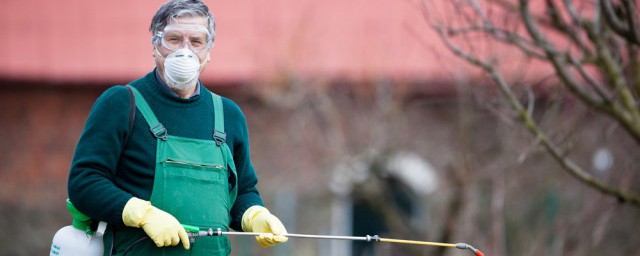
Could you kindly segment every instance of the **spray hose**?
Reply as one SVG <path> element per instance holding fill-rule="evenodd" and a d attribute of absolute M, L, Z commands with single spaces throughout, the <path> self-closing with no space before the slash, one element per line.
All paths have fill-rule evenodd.
<path fill-rule="evenodd" d="M 371 242 L 380 242 L 417 245 L 428 246 L 433 246 L 455 248 L 463 250 L 469 250 L 474 253 L 475 256 L 484 256 L 484 253 L 468 244 L 464 243 L 443 243 L 422 241 L 398 239 L 382 238 L 377 235 L 372 236 L 368 235 L 363 237 L 353 236 L 316 235 L 301 234 L 288 233 L 281 235 L 291 238 L 329 239 L 336 240 L 345 240 Z M 207 230 L 202 230 L 198 227 L 189 225 L 182 225 L 188 233 L 191 243 L 195 242 L 195 237 L 216 236 L 249 236 L 274 235 L 269 233 L 249 232 L 239 232 L 223 231 L 219 228 L 215 231 L 210 228 Z"/>

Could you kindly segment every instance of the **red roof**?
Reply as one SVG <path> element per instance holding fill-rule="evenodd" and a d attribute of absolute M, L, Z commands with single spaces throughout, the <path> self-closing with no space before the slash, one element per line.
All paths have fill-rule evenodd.
<path fill-rule="evenodd" d="M 210 65 L 203 76 L 214 81 L 246 81 L 276 78 L 283 74 L 311 77 L 361 79 L 391 78 L 413 80 L 443 74 L 442 61 L 435 53 L 443 51 L 442 45 L 423 19 L 419 1 L 375 0 L 325 1 L 303 0 L 273 0 L 269 1 L 236 0 L 232 1 L 205 1 L 217 18 L 217 38 Z M 0 24 L 4 24 L 3 38 L 0 42 L 0 78 L 68 82 L 130 80 L 140 76 L 154 67 L 148 27 L 153 14 L 164 1 L 128 1 L 123 0 L 101 1 L 64 0 L 48 1 L 24 0 L 5 0 L 0 11 Z"/>

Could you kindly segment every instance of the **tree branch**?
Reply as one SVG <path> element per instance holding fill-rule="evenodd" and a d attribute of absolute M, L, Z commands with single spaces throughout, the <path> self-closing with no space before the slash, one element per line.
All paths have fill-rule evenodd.
<path fill-rule="evenodd" d="M 606 91 L 605 87 L 600 83 L 595 80 L 585 69 L 583 65 L 580 61 L 576 60 L 574 56 L 570 55 L 569 54 L 568 59 L 569 63 L 576 69 L 581 76 L 593 89 L 600 97 L 604 101 L 604 105 L 608 105 L 612 104 L 612 96 L 608 93 Z"/>
<path fill-rule="evenodd" d="M 533 19 L 528 7 L 528 1 L 524 0 L 520 0 L 521 5 L 520 7 L 520 11 L 523 22 L 529 34 L 537 45 L 545 51 L 547 58 L 552 64 L 558 76 L 571 92 L 587 104 L 602 111 L 609 113 L 609 109 L 603 101 L 599 100 L 588 92 L 580 85 L 567 68 L 565 63 L 563 61 L 562 55 L 568 55 L 570 53 L 560 54 L 544 35 L 539 30 Z"/>
<path fill-rule="evenodd" d="M 549 41 L 539 30 L 534 22 L 526 0 L 520 0 L 520 13 L 526 28 L 532 38 L 540 47 L 544 49 L 556 72 L 567 88 L 588 105 L 613 117 L 624 126 L 639 145 L 640 143 L 640 113 L 636 106 L 635 100 L 629 90 L 624 80 L 620 67 L 612 57 L 602 38 L 597 35 L 595 27 L 586 24 L 585 29 L 594 43 L 596 47 L 598 58 L 601 68 L 612 82 L 613 86 L 619 93 L 622 107 L 614 103 L 607 106 L 606 102 L 601 102 L 585 91 L 573 77 L 562 61 L 557 52 Z"/>
<path fill-rule="evenodd" d="M 601 0 L 600 3 L 600 7 L 603 13 L 605 20 L 611 29 L 613 30 L 620 35 L 626 36 L 628 33 L 628 28 L 624 23 L 624 22 L 619 19 L 613 8 L 611 1 L 607 0 Z"/>
<path fill-rule="evenodd" d="M 629 29 L 629 35 L 627 38 L 628 40 L 638 46 L 640 46 L 640 24 L 638 21 L 638 17 L 640 10 L 637 9 L 637 5 L 635 1 L 629 0 L 623 0 L 623 4 L 627 17 L 627 25 Z M 605 1 L 607 0 L 602 0 Z"/>
<path fill-rule="evenodd" d="M 497 40 L 508 44 L 513 45 L 519 49 L 528 56 L 531 57 L 542 60 L 546 60 L 546 56 L 532 48 L 536 46 L 533 42 L 521 36 L 516 33 L 500 28 L 496 27 L 491 24 L 484 25 L 478 25 L 467 27 L 455 29 L 448 29 L 447 31 L 449 35 L 454 36 L 461 34 L 468 33 L 472 31 L 476 31 L 490 33 Z"/>
<path fill-rule="evenodd" d="M 638 26 L 638 10 L 636 10 L 634 1 L 628 0 L 622 0 L 622 9 L 624 12 L 626 23 L 618 17 L 610 0 L 600 0 L 600 7 L 602 10 L 606 21 L 610 28 L 619 35 L 624 38 L 628 41 L 640 46 L 640 34 Z"/>
<path fill-rule="evenodd" d="M 582 18 L 578 14 L 572 1 L 570 0 L 563 0 L 564 5 L 567 12 L 572 19 L 572 23 L 575 25 L 578 25 L 582 23 Z"/>
<path fill-rule="evenodd" d="M 552 27 L 559 31 L 564 35 L 568 37 L 572 42 L 574 42 L 581 51 L 586 52 L 586 55 L 591 55 L 590 50 L 585 43 L 580 37 L 580 33 L 567 24 L 562 18 L 559 10 L 553 0 L 546 0 L 547 10 L 551 20 Z"/>
<path fill-rule="evenodd" d="M 525 126 L 547 150 L 558 163 L 571 175 L 575 177 L 579 180 L 605 194 L 617 197 L 621 201 L 628 202 L 640 207 L 640 196 L 631 192 L 611 187 L 596 179 L 567 157 L 563 155 L 562 151 L 549 139 L 545 132 L 541 130 L 539 126 L 525 108 L 515 95 L 500 73 L 491 63 L 481 60 L 474 56 L 462 50 L 451 42 L 441 26 L 434 26 L 444 44 L 457 56 L 482 69 L 488 74 L 497 85 Z M 555 60 L 556 64 L 560 62 L 555 52 L 546 42 L 543 37 L 538 36 L 533 39 L 541 43 L 547 54 Z M 521 11 L 526 22 L 531 23 L 531 17 L 528 13 L 526 0 L 520 0 L 521 6 Z M 539 33 L 533 24 L 529 24 L 527 27 L 531 34 Z"/>
<path fill-rule="evenodd" d="M 611 187 L 596 179 L 591 175 L 585 171 L 578 165 L 570 159 L 564 155 L 562 150 L 557 147 L 540 128 L 533 118 L 516 98 L 499 72 L 491 68 L 488 73 L 498 85 L 503 93 L 509 100 L 525 126 L 547 150 L 558 163 L 572 176 L 605 194 L 617 197 L 621 201 L 631 203 L 640 207 L 640 196 L 629 191 Z"/>
<path fill-rule="evenodd" d="M 636 95 L 640 95 L 640 48 L 633 45 L 630 45 L 629 48 L 629 53 L 628 51 L 630 61 L 629 65 L 630 73 L 631 71 L 630 78 L 630 83 L 635 91 Z"/>
<path fill-rule="evenodd" d="M 640 113 L 637 107 L 636 101 L 626 82 L 621 68 L 618 62 L 613 57 L 609 49 L 602 38 L 594 27 L 588 24 L 585 24 L 585 29 L 596 47 L 597 55 L 597 61 L 602 72 L 609 80 L 612 86 L 616 91 L 619 96 L 621 107 L 617 106 L 617 104 L 613 104 L 613 115 L 629 132 L 636 141 L 636 142 L 640 144 Z"/>

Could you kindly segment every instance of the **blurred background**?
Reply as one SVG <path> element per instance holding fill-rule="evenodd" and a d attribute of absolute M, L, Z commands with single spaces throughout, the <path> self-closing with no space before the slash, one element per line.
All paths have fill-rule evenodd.
<path fill-rule="evenodd" d="M 574 1 L 528 1 L 332 0 L 206 1 L 217 20 L 216 41 L 208 68 L 200 78 L 209 89 L 239 103 L 248 120 L 253 162 L 260 178 L 259 188 L 268 207 L 282 219 L 290 233 L 346 235 L 378 235 L 382 237 L 470 244 L 490 255 L 640 255 L 640 180 L 639 173 L 640 115 L 637 103 L 640 87 L 640 30 L 638 0 Z M 107 88 L 139 78 L 154 68 L 148 27 L 154 13 L 164 1 L 1 0 L 0 15 L 0 119 L 3 137 L 0 153 L 0 255 L 47 255 L 54 232 L 72 221 L 65 207 L 68 168 L 85 121 L 95 99 Z M 304 239 L 295 239 L 270 249 L 261 249 L 252 238 L 233 237 L 233 255 L 467 255 L 466 251 L 431 247 Z"/>

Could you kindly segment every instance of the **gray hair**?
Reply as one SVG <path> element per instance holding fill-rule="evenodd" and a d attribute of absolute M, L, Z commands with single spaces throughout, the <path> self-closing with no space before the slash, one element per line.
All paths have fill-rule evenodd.
<path fill-rule="evenodd" d="M 154 45 L 158 43 L 159 37 L 157 36 L 159 31 L 162 31 L 173 19 L 185 17 L 203 17 L 208 19 L 208 30 L 211 36 L 211 41 L 215 41 L 215 18 L 209 11 L 208 7 L 200 0 L 170 0 L 162 5 L 153 17 L 149 30 L 152 35 L 151 41 Z"/>

